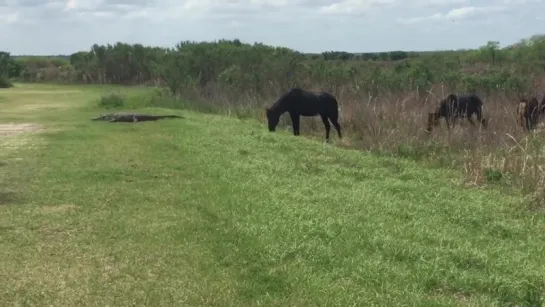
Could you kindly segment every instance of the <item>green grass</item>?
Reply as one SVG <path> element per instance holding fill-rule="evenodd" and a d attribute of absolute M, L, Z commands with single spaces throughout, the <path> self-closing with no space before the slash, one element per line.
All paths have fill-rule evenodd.
<path fill-rule="evenodd" d="M 0 182 L 0 300 L 4 306 L 133 306 L 540 306 L 545 284 L 545 221 L 541 213 L 528 212 L 517 194 L 494 189 L 468 189 L 458 185 L 461 174 L 402 160 L 346 150 L 284 132 L 269 133 L 265 126 L 254 121 L 181 111 L 151 109 L 156 113 L 182 114 L 187 118 L 135 124 L 92 123 L 89 118 L 104 111 L 92 107 L 108 87 L 20 85 L 13 89 L 0 91 L 3 111 L 0 122 L 38 122 L 47 126 L 49 131 L 7 138 L 0 136 L 0 141 L 20 145 L 1 147 Z M 143 94 L 145 89 L 122 89 L 132 95 Z"/>

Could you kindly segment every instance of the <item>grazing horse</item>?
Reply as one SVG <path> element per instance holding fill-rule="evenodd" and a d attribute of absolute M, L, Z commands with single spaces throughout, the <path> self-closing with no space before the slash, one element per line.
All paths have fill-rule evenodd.
<path fill-rule="evenodd" d="M 326 141 L 329 142 L 330 124 L 329 119 L 338 133 L 339 138 L 342 138 L 341 127 L 338 121 L 338 102 L 332 94 L 325 92 L 312 92 L 297 88 L 293 88 L 282 95 L 270 108 L 266 108 L 266 112 L 268 123 L 268 127 L 269 131 L 274 132 L 280 117 L 283 113 L 288 112 L 291 118 L 293 131 L 294 136 L 299 135 L 300 121 L 300 116 L 304 116 L 308 117 L 313 116 L 320 115 L 325 127 L 326 135 Z"/>
<path fill-rule="evenodd" d="M 438 126 L 440 117 L 444 117 L 447 125 L 447 129 L 450 129 L 450 124 L 449 120 L 452 119 L 453 128 L 455 121 L 458 117 L 462 118 L 466 117 L 473 126 L 476 126 L 471 117 L 472 117 L 474 113 L 481 124 L 485 129 L 487 126 L 487 121 L 483 117 L 483 102 L 476 94 L 464 95 L 460 95 L 450 94 L 441 101 L 434 112 L 428 114 L 428 125 L 427 132 L 431 131 L 432 126 Z"/>
<path fill-rule="evenodd" d="M 517 120 L 520 126 L 524 129 L 528 131 L 533 129 L 537 123 L 539 116 L 545 113 L 545 96 L 540 104 L 536 97 L 532 97 L 529 101 L 525 98 L 520 99 L 519 104 L 517 108 Z"/>

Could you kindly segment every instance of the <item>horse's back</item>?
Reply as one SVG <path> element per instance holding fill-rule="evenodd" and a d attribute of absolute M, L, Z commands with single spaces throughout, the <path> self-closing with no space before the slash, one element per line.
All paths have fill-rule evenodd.
<path fill-rule="evenodd" d="M 330 93 L 323 91 L 316 92 L 304 90 L 299 88 L 292 88 L 286 98 L 284 102 L 289 110 L 292 110 L 304 116 L 314 116 L 320 114 L 330 114 L 337 111 L 338 105 L 336 98 Z"/>
<path fill-rule="evenodd" d="M 476 112 L 477 110 L 482 108 L 483 103 L 481 99 L 475 94 L 468 94 L 464 95 L 459 95 L 458 98 L 457 104 L 459 112 L 464 113 L 468 112 L 471 113 Z"/>
<path fill-rule="evenodd" d="M 483 103 L 480 97 L 476 94 L 470 94 L 466 95 L 460 96 L 460 100 L 462 100 L 466 101 L 467 104 L 470 104 L 478 107 L 483 105 Z"/>
<path fill-rule="evenodd" d="M 335 96 L 329 92 L 321 91 L 322 92 L 317 92 L 316 94 L 320 99 L 324 101 L 324 103 L 330 104 L 333 105 L 338 105 L 338 102 Z"/>
<path fill-rule="evenodd" d="M 332 118 L 336 118 L 338 117 L 339 107 L 338 101 L 334 95 L 330 93 L 325 91 L 315 93 L 321 102 L 320 103 L 322 107 L 323 111 L 323 113 Z"/>

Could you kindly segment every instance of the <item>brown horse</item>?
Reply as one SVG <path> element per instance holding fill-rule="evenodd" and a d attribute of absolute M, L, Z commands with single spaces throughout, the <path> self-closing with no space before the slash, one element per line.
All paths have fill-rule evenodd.
<path fill-rule="evenodd" d="M 540 116 L 545 112 L 545 96 L 542 100 L 540 104 L 535 96 L 529 99 L 525 98 L 521 98 L 517 107 L 517 122 L 524 130 L 528 131 L 534 129 L 538 121 Z"/>

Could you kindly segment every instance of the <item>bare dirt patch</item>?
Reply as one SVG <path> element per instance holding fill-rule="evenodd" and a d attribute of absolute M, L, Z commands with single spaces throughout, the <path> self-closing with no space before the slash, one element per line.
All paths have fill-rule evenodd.
<path fill-rule="evenodd" d="M 41 211 L 45 213 L 60 213 L 72 211 L 76 209 L 76 205 L 66 204 L 65 205 L 49 206 L 43 206 L 41 207 Z"/>
<path fill-rule="evenodd" d="M 64 94 L 79 93 L 82 91 L 80 90 L 38 90 L 23 88 L 14 88 L 16 89 L 11 89 L 8 93 L 7 91 L 3 94 L 8 95 L 18 95 L 25 94 L 29 95 L 36 94 Z"/>
<path fill-rule="evenodd" d="M 17 106 L 12 107 L 9 111 L 11 113 L 19 113 L 23 112 L 25 114 L 30 111 L 34 111 L 46 109 L 49 111 L 56 109 L 65 109 L 70 107 L 71 105 L 67 103 L 49 103 L 45 101 L 33 101 L 35 102 L 21 104 Z"/>
<path fill-rule="evenodd" d="M 24 124 L 0 124 L 0 136 L 11 136 L 26 132 L 31 132 L 46 129 L 42 126 L 37 124 L 31 123 L 28 123 Z"/>

